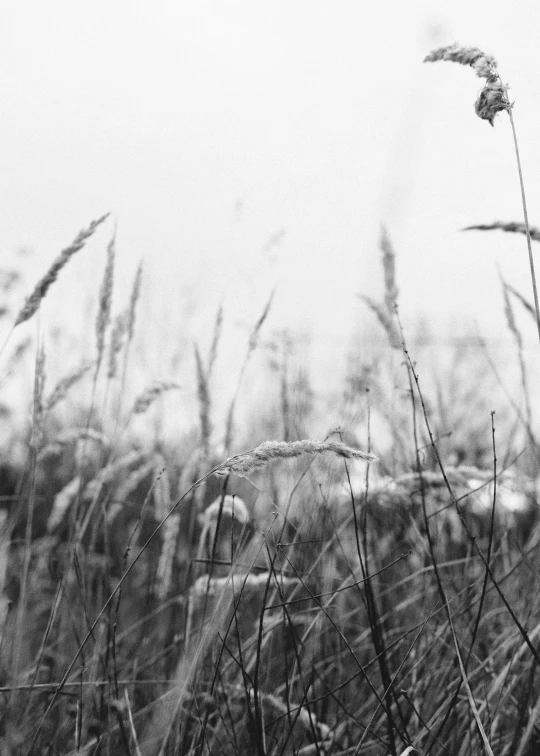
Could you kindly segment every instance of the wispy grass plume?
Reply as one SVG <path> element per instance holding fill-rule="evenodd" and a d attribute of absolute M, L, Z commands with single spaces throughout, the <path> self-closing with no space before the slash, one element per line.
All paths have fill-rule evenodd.
<path fill-rule="evenodd" d="M 108 213 L 100 218 L 92 222 L 86 230 L 82 230 L 70 246 L 63 250 L 53 263 L 47 272 L 40 280 L 35 287 L 32 293 L 19 313 L 15 322 L 14 327 L 30 319 L 36 312 L 42 300 L 46 295 L 50 287 L 57 277 L 60 271 L 67 263 L 71 257 L 83 247 L 88 239 L 92 236 L 99 225 L 105 221 L 109 214 Z"/>
<path fill-rule="evenodd" d="M 317 442 L 309 440 L 300 440 L 292 442 L 271 441 L 264 442 L 253 450 L 230 458 L 213 470 L 214 475 L 225 476 L 231 473 L 241 476 L 259 469 L 263 467 L 272 460 L 295 458 L 306 454 L 317 455 L 329 452 L 337 455 L 345 459 L 361 459 L 367 461 L 377 461 L 377 456 L 352 448 L 341 442 Z"/>

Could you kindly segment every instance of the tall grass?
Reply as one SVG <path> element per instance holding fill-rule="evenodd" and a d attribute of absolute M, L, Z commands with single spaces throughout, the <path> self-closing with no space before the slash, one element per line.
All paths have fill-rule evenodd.
<path fill-rule="evenodd" d="M 272 296 L 253 327 L 222 428 L 216 418 L 213 389 L 218 378 L 221 335 L 228 318 L 219 306 L 207 357 L 196 343 L 193 371 L 155 381 L 131 397 L 128 382 L 143 268 L 138 267 L 128 306 L 112 320 L 115 241 L 109 243 L 96 316 L 96 353 L 46 392 L 45 350 L 36 349 L 31 421 L 24 432 L 25 456 L 14 458 L 6 447 L 0 473 L 0 754 L 131 754 L 252 756 L 486 754 L 530 756 L 539 752 L 540 577 L 536 421 L 522 336 L 512 302 L 537 315 L 525 297 L 503 281 L 502 305 L 516 350 L 517 388 L 495 414 L 490 406 L 503 378 L 487 371 L 483 356 L 461 349 L 450 366 L 434 365 L 435 386 L 422 378 L 430 356 L 402 327 L 398 315 L 397 254 L 385 227 L 379 240 L 383 270 L 383 299 L 363 296 L 387 339 L 370 365 L 351 362 L 341 405 L 324 417 L 304 371 L 294 377 L 289 346 L 278 370 L 266 377 L 259 416 L 242 428 L 236 415 L 263 331 L 270 327 Z M 431 59 L 468 58 L 489 84 L 476 109 L 488 120 L 509 106 L 494 76 L 492 59 L 473 49 L 452 47 Z M 190 387 L 197 401 L 190 414 L 177 413 L 179 432 L 175 441 L 132 433 L 132 424 L 177 406 L 173 402 Z M 59 268 L 54 270 L 27 300 L 38 308 Z M 80 248 L 91 231 L 84 232 L 68 250 Z"/>

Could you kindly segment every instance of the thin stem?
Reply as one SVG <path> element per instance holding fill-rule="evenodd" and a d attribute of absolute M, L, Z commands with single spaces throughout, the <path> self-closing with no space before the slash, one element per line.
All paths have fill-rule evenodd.
<path fill-rule="evenodd" d="M 525 227 L 533 291 L 539 340 L 540 340 L 540 309 L 532 249 L 525 192 L 521 163 L 515 126 L 511 106 L 507 110 L 509 117 L 512 131 L 515 150 L 518 169 Z"/>

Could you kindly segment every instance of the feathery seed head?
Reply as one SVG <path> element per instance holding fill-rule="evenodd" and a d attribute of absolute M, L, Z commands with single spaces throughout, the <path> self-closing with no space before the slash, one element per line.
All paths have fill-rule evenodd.
<path fill-rule="evenodd" d="M 101 362 L 103 354 L 106 330 L 109 325 L 112 299 L 114 271 L 115 247 L 115 236 L 113 236 L 107 248 L 107 261 L 100 289 L 99 306 L 98 314 L 96 322 L 96 334 L 97 342 L 98 362 Z"/>
<path fill-rule="evenodd" d="M 466 47 L 456 44 L 439 48 L 432 51 L 424 58 L 424 62 L 448 61 L 470 66 L 474 68 L 478 76 L 484 78 L 490 78 L 498 76 L 497 71 L 497 64 L 495 58 L 484 53 L 479 48 L 473 47 Z"/>
<path fill-rule="evenodd" d="M 309 440 L 301 440 L 292 442 L 268 441 L 263 443 L 250 452 L 233 456 L 214 469 L 213 473 L 217 476 L 224 476 L 234 473 L 241 476 L 264 467 L 269 462 L 276 459 L 295 458 L 305 454 L 315 455 L 330 452 L 347 459 L 362 459 L 366 461 L 377 461 L 377 456 L 350 447 L 340 442 L 317 442 Z"/>
<path fill-rule="evenodd" d="M 491 56 L 487 55 L 477 48 L 471 47 L 465 47 L 455 44 L 450 46 L 439 48 L 431 52 L 425 57 L 424 62 L 449 61 L 471 66 L 475 70 L 478 77 L 486 79 L 486 83 L 481 91 L 475 104 L 475 112 L 481 118 L 488 121 L 493 127 L 495 115 L 502 110 L 510 111 L 512 107 L 508 99 L 507 87 L 503 85 L 498 72 L 496 60 Z"/>
<path fill-rule="evenodd" d="M 60 271 L 67 263 L 70 258 L 84 246 L 86 242 L 93 234 L 99 225 L 105 221 L 108 216 L 108 213 L 97 220 L 93 221 L 87 229 L 81 231 L 71 245 L 60 253 L 47 272 L 37 284 L 32 293 L 19 313 L 15 323 L 14 327 L 31 318 L 37 310 L 41 301 L 46 295 L 49 288 L 56 279 Z"/>

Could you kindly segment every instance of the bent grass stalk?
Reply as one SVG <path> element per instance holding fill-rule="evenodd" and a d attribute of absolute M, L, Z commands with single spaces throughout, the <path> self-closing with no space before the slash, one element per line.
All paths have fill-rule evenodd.
<path fill-rule="evenodd" d="M 510 121 L 517 164 L 524 220 L 524 228 L 526 236 L 530 271 L 534 298 L 538 335 L 540 343 L 540 308 L 532 249 L 531 237 L 523 175 L 517 136 L 513 114 L 513 105 L 508 98 L 508 86 L 503 84 L 494 58 L 487 55 L 477 48 L 468 48 L 455 44 L 434 50 L 427 55 L 423 62 L 433 62 L 445 60 L 471 66 L 480 78 L 484 78 L 486 82 L 475 104 L 475 109 L 478 116 L 494 125 L 494 119 L 498 112 L 507 111 Z"/>

